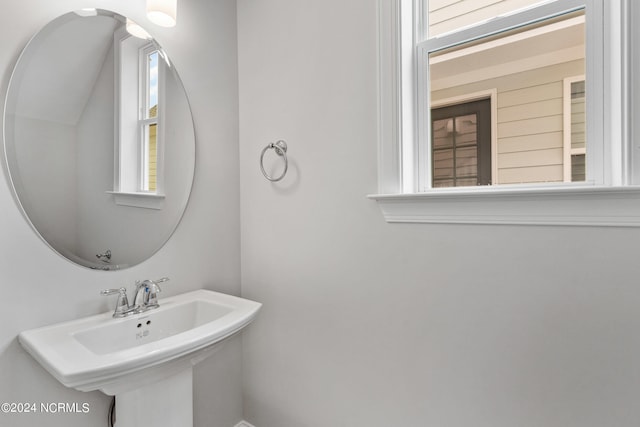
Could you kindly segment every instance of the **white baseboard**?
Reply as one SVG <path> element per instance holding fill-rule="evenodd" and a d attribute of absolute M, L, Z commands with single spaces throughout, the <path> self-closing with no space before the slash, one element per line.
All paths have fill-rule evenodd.
<path fill-rule="evenodd" d="M 252 425 L 245 421 L 242 421 L 235 426 L 236 427 L 256 427 Z"/>

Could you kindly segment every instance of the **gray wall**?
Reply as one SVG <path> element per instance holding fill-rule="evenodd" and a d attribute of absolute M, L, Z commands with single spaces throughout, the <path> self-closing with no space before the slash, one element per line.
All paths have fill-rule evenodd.
<path fill-rule="evenodd" d="M 56 427 L 85 427 L 106 425 L 107 398 L 99 392 L 81 393 L 63 387 L 22 350 L 16 340 L 17 334 L 22 330 L 105 311 L 113 307 L 114 301 L 103 299 L 98 294 L 100 289 L 126 285 L 130 287 L 136 279 L 170 276 L 172 280 L 164 287 L 165 296 L 201 288 L 207 288 L 237 295 L 240 291 L 239 234 L 238 129 L 236 38 L 236 5 L 234 0 L 180 0 L 178 26 L 172 30 L 149 26 L 149 30 L 167 50 L 180 73 L 192 106 L 196 129 L 197 148 L 196 173 L 192 196 L 183 220 L 169 243 L 151 259 L 131 269 L 114 272 L 97 272 L 75 266 L 54 253 L 37 237 L 19 211 L 12 195 L 4 166 L 0 186 L 0 293 L 0 402 L 89 402 L 89 414 L 30 414 L 0 415 L 0 425 L 10 427 L 45 425 Z M 107 7 L 145 24 L 144 1 L 113 0 L 107 5 L 99 1 L 61 0 L 53 2 L 26 0 L 19 2 L 4 2 L 0 16 L 0 97 L 4 100 L 11 71 L 20 52 L 31 36 L 50 20 L 71 10 L 92 5 Z M 240 381 L 240 360 L 241 340 L 232 339 L 215 357 L 196 367 L 195 386 L 195 426 L 228 427 L 235 425 L 242 417 Z"/>
<path fill-rule="evenodd" d="M 112 251 L 112 264 L 119 264 L 141 259 L 142 255 L 160 247 L 177 220 L 188 195 L 184 190 L 189 187 L 190 179 L 191 160 L 194 156 L 193 147 L 190 143 L 193 137 L 190 133 L 192 128 L 188 102 L 178 81 L 170 71 L 165 81 L 166 110 L 164 155 L 165 159 L 164 180 L 164 199 L 162 209 L 149 209 L 117 205 L 113 196 L 105 192 L 113 189 L 114 177 L 113 162 L 114 128 L 113 124 L 114 104 L 113 94 L 114 82 L 114 71 L 113 50 L 109 50 L 94 88 L 76 128 L 78 150 L 76 191 L 78 203 L 76 209 L 77 245 L 75 254 L 90 262 L 95 259 L 94 254 L 102 252 L 108 248 Z M 135 230 L 121 224 L 140 224 Z"/>
<path fill-rule="evenodd" d="M 50 121 L 16 116 L 12 131 L 16 140 L 33 142 L 33 144 L 16 144 L 15 149 L 15 157 L 20 167 L 13 179 L 15 186 L 23 189 L 21 203 L 25 210 L 32 213 L 30 220 L 39 229 L 42 236 L 62 253 L 75 253 L 77 240 L 76 215 L 76 153 L 78 148 L 74 126 Z M 10 131 L 6 129 L 5 135 L 9 136 Z"/>
<path fill-rule="evenodd" d="M 264 303 L 259 319 L 244 335 L 243 380 L 245 419 L 258 427 L 388 427 L 392 426 L 489 427 L 567 427 L 636 427 L 640 416 L 640 369 L 640 293 L 637 251 L 640 229 L 492 226 L 402 225 L 385 223 L 375 202 L 364 197 L 377 189 L 376 2 L 371 0 L 238 0 L 240 99 L 241 248 L 242 296 Z M 283 138 L 289 143 L 290 172 L 281 183 L 271 184 L 262 177 L 257 164 L 260 151 L 268 142 Z"/>

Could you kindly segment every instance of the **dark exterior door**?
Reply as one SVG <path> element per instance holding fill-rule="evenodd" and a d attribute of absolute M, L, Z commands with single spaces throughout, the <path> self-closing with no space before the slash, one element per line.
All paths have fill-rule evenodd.
<path fill-rule="evenodd" d="M 438 108 L 431 109 L 432 149 L 432 187 L 446 187 L 491 185 L 491 103 L 490 99 L 475 101 Z"/>

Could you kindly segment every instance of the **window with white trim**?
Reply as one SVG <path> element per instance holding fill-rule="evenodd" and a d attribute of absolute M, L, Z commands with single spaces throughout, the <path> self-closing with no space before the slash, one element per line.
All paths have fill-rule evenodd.
<path fill-rule="evenodd" d="M 161 208 L 163 193 L 163 124 L 164 76 L 166 72 L 163 53 L 153 41 L 133 37 L 123 29 L 117 32 L 114 39 L 116 95 L 116 148 L 114 182 L 114 196 L 117 204 L 147 208 Z"/>
<path fill-rule="evenodd" d="M 139 109 L 138 130 L 140 149 L 140 164 L 139 191 L 146 192 L 155 192 L 157 188 L 157 164 L 158 118 L 159 107 L 158 96 L 158 87 L 159 51 L 152 45 L 146 45 L 140 52 L 140 76 L 139 74 L 141 93 L 139 99 Z"/>
<path fill-rule="evenodd" d="M 379 128 L 379 194 L 370 197 L 378 201 L 388 221 L 593 225 L 640 225 L 640 216 L 627 211 L 623 203 L 608 204 L 608 208 L 589 213 L 594 204 L 611 199 L 640 200 L 633 172 L 637 169 L 631 141 L 630 48 L 629 0 L 502 0 L 486 2 L 467 0 L 379 0 L 380 115 Z M 491 153 L 481 161 L 480 145 L 470 144 L 466 150 L 455 149 L 458 140 L 479 138 L 469 133 L 476 118 L 470 116 L 463 135 L 453 121 L 432 121 L 432 114 L 440 108 L 485 99 L 491 104 Z M 477 170 L 491 167 L 491 179 L 477 180 Z M 469 179 L 458 179 L 456 173 L 468 174 Z M 457 172 L 454 165 L 464 165 Z"/>

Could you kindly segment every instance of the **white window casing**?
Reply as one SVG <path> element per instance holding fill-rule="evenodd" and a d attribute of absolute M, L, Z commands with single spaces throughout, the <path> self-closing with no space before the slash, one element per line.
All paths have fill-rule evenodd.
<path fill-rule="evenodd" d="M 426 39 L 419 34 L 427 26 L 426 0 L 378 0 L 379 94 L 379 183 L 378 194 L 368 196 L 377 201 L 387 222 L 508 224 L 604 226 L 640 226 L 640 162 L 638 144 L 633 141 L 638 132 L 631 119 L 636 113 L 633 100 L 637 98 L 637 87 L 632 78 L 640 66 L 640 54 L 633 54 L 632 41 L 638 39 L 640 31 L 629 24 L 640 14 L 630 0 L 560 0 L 543 2 L 515 13 L 506 14 L 482 23 Z M 415 118 L 429 116 L 424 107 L 431 108 L 429 83 L 424 66 L 431 52 L 475 40 L 532 22 L 538 22 L 584 8 L 586 21 L 587 149 L 587 183 L 517 184 L 491 186 L 430 189 L 430 168 L 420 168 L 418 161 L 429 156 L 429 121 Z"/>
<path fill-rule="evenodd" d="M 164 205 L 163 152 L 163 135 L 161 123 L 164 119 L 164 108 L 158 108 L 158 118 L 150 119 L 141 116 L 142 100 L 148 96 L 140 74 L 146 72 L 141 57 L 157 47 L 144 40 L 133 38 L 122 28 L 114 34 L 115 90 L 114 133 L 115 137 L 114 150 L 114 178 L 113 191 L 106 191 L 114 196 L 114 202 L 119 205 L 150 209 L 162 209 Z M 155 192 L 141 191 L 143 160 L 142 133 L 144 126 L 152 123 L 158 123 L 157 132 L 157 188 Z M 159 64 L 159 99 L 164 99 L 164 67 Z M 127 39 L 132 43 L 122 43 Z"/>

